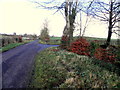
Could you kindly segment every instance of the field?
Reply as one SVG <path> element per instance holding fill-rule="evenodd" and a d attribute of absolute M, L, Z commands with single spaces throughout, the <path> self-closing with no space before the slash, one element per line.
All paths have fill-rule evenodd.
<path fill-rule="evenodd" d="M 50 40 L 47 42 L 40 40 L 39 39 L 39 43 L 43 44 L 47 44 L 56 45 L 60 45 L 61 41 L 60 42 L 61 38 L 62 37 L 50 37 Z"/>
<path fill-rule="evenodd" d="M 91 41 L 96 40 L 100 41 L 100 44 L 104 44 L 106 40 L 106 38 L 101 38 L 89 37 L 85 37 L 87 40 L 91 42 Z M 117 45 L 118 41 L 117 43 L 117 39 L 111 39 L 111 43 L 109 44 L 113 45 Z"/>
<path fill-rule="evenodd" d="M 40 41 L 40 43 L 45 44 L 51 44 L 60 45 L 60 43 L 61 37 L 50 37 L 50 42 L 46 43 L 47 42 Z M 99 44 L 104 44 L 106 40 L 106 38 L 102 38 L 90 37 L 83 37 L 87 39 L 85 40 L 88 40 L 90 42 L 94 40 L 99 40 Z M 111 39 L 111 45 L 117 45 L 118 44 L 117 39 Z M 76 37 L 75 36 L 73 40 L 76 40 L 78 38 Z"/>
<path fill-rule="evenodd" d="M 62 38 L 60 37 L 50 37 L 51 40 L 60 40 Z"/>

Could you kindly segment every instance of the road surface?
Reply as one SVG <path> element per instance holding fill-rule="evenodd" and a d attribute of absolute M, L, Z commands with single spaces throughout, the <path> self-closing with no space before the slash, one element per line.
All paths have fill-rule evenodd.
<path fill-rule="evenodd" d="M 34 58 L 37 53 L 42 50 L 49 47 L 54 46 L 59 46 L 57 45 L 50 45 L 38 44 L 38 43 L 37 39 L 36 41 L 31 42 L 27 44 L 19 46 L 15 48 L 3 53 L 2 56 L 2 87 L 5 88 L 25 88 L 27 84 L 26 82 L 28 82 L 28 78 L 30 74 L 30 72 L 34 63 Z"/>

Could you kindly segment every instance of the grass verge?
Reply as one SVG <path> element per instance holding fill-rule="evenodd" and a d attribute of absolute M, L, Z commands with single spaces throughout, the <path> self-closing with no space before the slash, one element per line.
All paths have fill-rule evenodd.
<path fill-rule="evenodd" d="M 51 40 L 48 42 L 44 42 L 46 41 L 39 40 L 40 45 L 41 44 L 45 44 L 56 45 L 60 45 L 61 41 L 59 40 Z"/>
<path fill-rule="evenodd" d="M 50 47 L 52 48 L 48 48 L 38 54 L 35 59 L 34 73 L 31 80 L 30 85 L 29 83 L 28 87 L 33 88 L 120 88 L 120 73 L 117 72 L 120 72 L 120 71 L 118 68 L 111 64 L 103 62 L 104 61 L 95 60 L 86 56 L 77 55 L 77 54 L 69 52 L 62 50 L 56 50 L 59 48 L 55 47 Z"/>
<path fill-rule="evenodd" d="M 16 47 L 30 42 L 33 40 L 28 41 L 30 40 L 26 40 L 20 43 L 12 43 L 0 48 L 0 52 L 4 52 Z"/>

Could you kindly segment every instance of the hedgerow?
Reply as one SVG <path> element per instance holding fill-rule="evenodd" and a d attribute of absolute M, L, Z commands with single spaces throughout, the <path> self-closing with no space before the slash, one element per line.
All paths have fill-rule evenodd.
<path fill-rule="evenodd" d="M 17 43 L 22 42 L 22 37 L 18 36 L 1 36 L 1 47 L 3 47 L 9 44 L 13 43 Z"/>

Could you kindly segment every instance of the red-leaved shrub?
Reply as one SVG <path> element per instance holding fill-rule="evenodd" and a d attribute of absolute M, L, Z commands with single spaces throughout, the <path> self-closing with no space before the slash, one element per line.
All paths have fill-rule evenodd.
<path fill-rule="evenodd" d="M 22 42 L 22 38 L 23 37 L 19 36 L 19 42 Z"/>
<path fill-rule="evenodd" d="M 59 46 L 63 49 L 67 49 L 69 47 L 67 45 L 69 40 L 68 36 L 62 36 L 61 41 L 61 45 Z"/>
<path fill-rule="evenodd" d="M 113 52 L 112 54 L 110 50 L 108 50 L 101 48 L 97 48 L 94 54 L 94 56 L 96 59 L 103 60 L 106 62 L 114 63 L 116 59 L 116 55 L 113 54 Z"/>
<path fill-rule="evenodd" d="M 51 39 L 48 37 L 47 37 L 43 40 L 46 42 L 47 42 Z"/>
<path fill-rule="evenodd" d="M 66 36 L 62 36 L 61 40 L 64 41 L 68 41 L 68 37 Z"/>
<path fill-rule="evenodd" d="M 90 55 L 89 48 L 90 44 L 88 43 L 86 39 L 82 38 L 80 38 L 75 41 L 76 42 L 71 43 L 70 50 L 70 51 L 81 55 L 85 55 L 89 56 Z"/>

